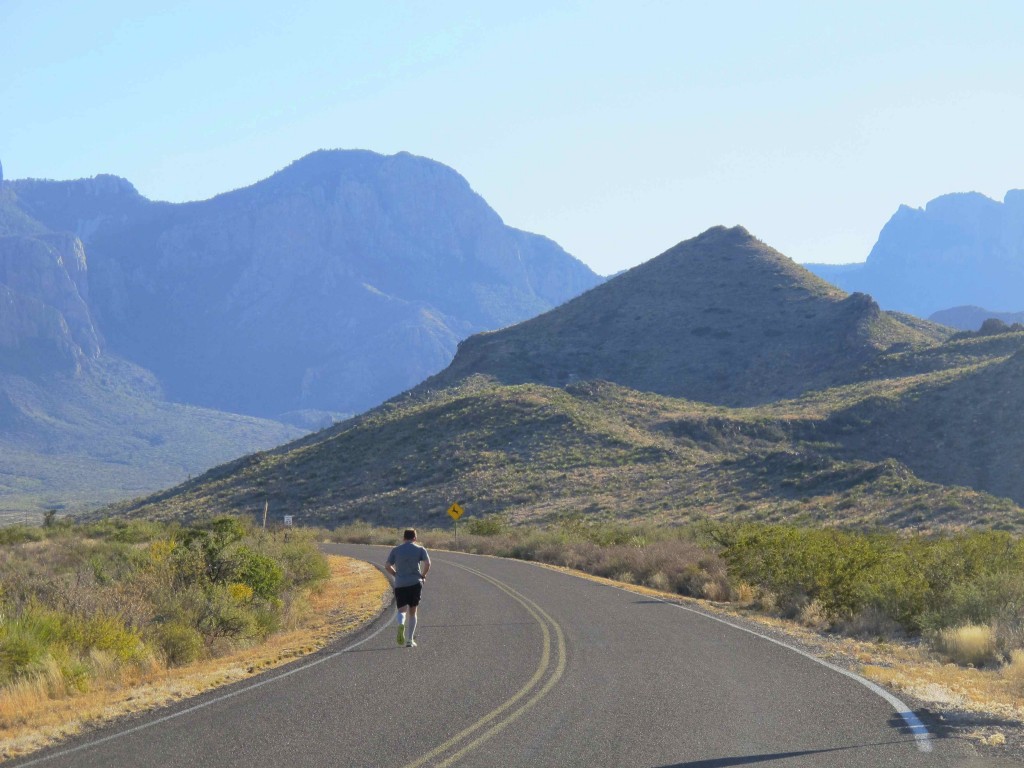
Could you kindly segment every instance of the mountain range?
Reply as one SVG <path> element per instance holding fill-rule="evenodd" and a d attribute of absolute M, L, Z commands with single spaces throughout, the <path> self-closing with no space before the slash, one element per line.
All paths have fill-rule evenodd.
<path fill-rule="evenodd" d="M 307 523 L 333 524 L 360 519 L 388 525 L 445 523 L 445 509 L 456 500 L 472 515 L 502 514 L 515 520 L 552 521 L 578 516 L 677 523 L 711 517 L 929 529 L 980 526 L 1019 529 L 1024 525 L 1024 476 L 1019 470 L 1024 420 L 1017 384 L 1024 364 L 1024 332 L 1010 328 L 991 334 L 962 333 L 906 315 L 883 311 L 868 297 L 834 289 L 740 228 L 710 230 L 530 321 L 466 339 L 448 369 L 376 409 L 277 449 L 245 457 L 150 498 L 119 507 L 124 514 L 165 517 L 200 516 L 214 509 L 256 514 L 266 503 Z"/>
<path fill-rule="evenodd" d="M 923 209 L 901 206 L 883 228 L 865 263 L 844 265 L 806 264 L 807 268 L 824 279 L 846 290 L 868 293 L 884 308 L 926 317 L 943 310 L 966 305 L 985 307 L 987 312 L 1019 312 L 1024 310 L 1024 190 L 1010 190 L 1001 203 L 978 193 L 960 193 L 941 196 L 929 202 Z"/>
<path fill-rule="evenodd" d="M 508 325 L 549 308 L 602 280 L 548 239 L 507 227 L 460 175 L 439 163 L 405 154 L 388 157 L 360 151 L 320 151 L 308 156 L 260 183 L 201 202 L 176 204 L 149 201 L 124 179 L 107 175 L 73 181 L 0 180 L 0 502 L 0 512 L 95 504 L 161 487 L 230 458 L 271 446 L 380 402 L 447 366 L 460 339 L 476 331 Z"/>
<path fill-rule="evenodd" d="M 224 413 L 168 402 L 153 375 L 110 352 L 91 311 L 88 266 L 82 241 L 69 233 L 51 231 L 23 213 L 10 189 L 0 185 L 0 517 L 37 514 L 40 510 L 92 506 L 162 487 L 251 450 L 273 446 L 302 433 L 281 423 Z"/>
<path fill-rule="evenodd" d="M 447 366 L 459 340 L 473 333 L 512 324 L 550 308 L 599 283 L 600 278 L 550 240 L 508 227 L 458 173 L 439 163 L 405 153 L 389 157 L 362 151 L 317 151 L 261 182 L 202 202 L 178 204 L 149 202 L 125 180 L 107 176 L 70 182 L 8 181 L 22 211 L 52 230 L 75 233 L 89 253 L 91 307 L 112 351 L 154 372 L 173 400 L 276 419 L 300 409 L 352 414 L 376 405 Z"/>

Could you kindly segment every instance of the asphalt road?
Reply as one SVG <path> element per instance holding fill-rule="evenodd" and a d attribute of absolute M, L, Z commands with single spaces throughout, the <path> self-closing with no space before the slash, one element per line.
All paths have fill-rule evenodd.
<path fill-rule="evenodd" d="M 940 738 L 898 713 L 907 707 L 844 674 L 742 628 L 690 610 L 525 563 L 441 552 L 435 553 L 422 604 L 417 649 L 397 647 L 392 610 L 368 628 L 311 658 L 167 709 L 122 722 L 12 765 L 87 768 L 98 766 L 212 766 L 321 768 L 327 766 L 382 766 L 408 768 L 548 766 L 590 768 L 605 766 L 716 768 L 751 765 L 837 767 L 998 765 L 980 760 L 964 740 Z M 381 564 L 387 549 L 342 544 L 332 550 Z"/>

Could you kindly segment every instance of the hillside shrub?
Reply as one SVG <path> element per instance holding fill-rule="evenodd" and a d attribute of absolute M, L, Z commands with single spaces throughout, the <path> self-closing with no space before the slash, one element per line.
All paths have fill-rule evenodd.
<path fill-rule="evenodd" d="M 479 536 L 496 536 L 505 532 L 508 528 L 507 517 L 497 514 L 492 514 L 479 518 L 472 518 L 466 522 L 466 530 L 470 535 Z"/>
<path fill-rule="evenodd" d="M 243 546 L 234 550 L 230 556 L 230 568 L 225 569 L 224 576 L 225 580 L 232 580 L 245 585 L 249 587 L 255 595 L 265 599 L 277 596 L 282 587 L 284 580 L 284 570 L 279 563 L 270 557 L 256 552 Z"/>

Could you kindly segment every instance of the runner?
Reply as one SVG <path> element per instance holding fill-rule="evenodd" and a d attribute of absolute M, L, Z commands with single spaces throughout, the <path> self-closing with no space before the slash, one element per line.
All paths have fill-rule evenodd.
<path fill-rule="evenodd" d="M 416 530 L 406 529 L 403 536 L 404 542 L 391 550 L 386 562 L 386 569 L 394 578 L 394 591 L 398 613 L 397 618 L 398 624 L 397 641 L 398 645 L 408 647 L 417 647 L 414 638 L 417 620 L 417 609 L 420 601 L 422 586 L 430 567 L 430 560 L 426 549 L 416 543 Z M 422 571 L 419 569 L 422 561 Z"/>

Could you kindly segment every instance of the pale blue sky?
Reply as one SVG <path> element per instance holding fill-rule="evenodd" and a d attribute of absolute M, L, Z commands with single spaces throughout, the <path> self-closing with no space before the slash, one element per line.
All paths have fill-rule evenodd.
<path fill-rule="evenodd" d="M 883 224 L 902 202 L 916 207 L 943 193 L 974 190 L 1001 200 L 1007 189 L 1024 187 L 1024 2 L 642 2 L 390 3 L 219 1 L 159 3 L 142 0 L 0 0 L 0 157 L 7 177 L 77 178 L 106 172 L 125 176 L 150 198 L 177 201 L 202 198 L 252 183 L 317 148 L 363 148 L 385 153 L 405 150 L 444 162 L 459 171 L 510 225 L 547 235 L 603 274 L 632 266 L 715 224 L 739 224 L 798 261 L 854 262 L 865 258 Z"/>

